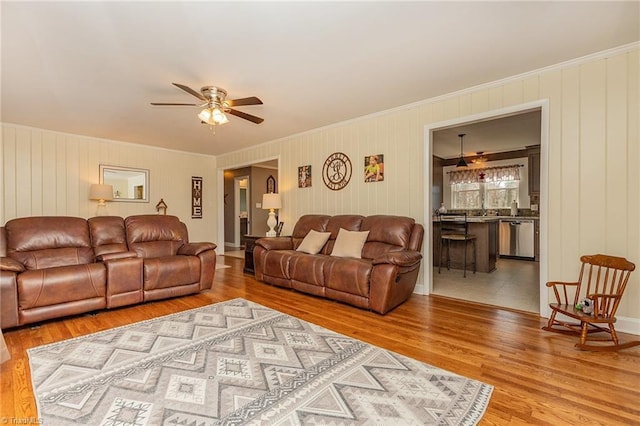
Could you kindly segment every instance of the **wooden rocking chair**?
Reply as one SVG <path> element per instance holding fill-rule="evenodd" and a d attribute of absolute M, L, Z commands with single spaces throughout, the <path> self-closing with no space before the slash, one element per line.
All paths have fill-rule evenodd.
<path fill-rule="evenodd" d="M 582 264 L 577 282 L 548 282 L 546 286 L 554 289 L 556 302 L 549 305 L 552 311 L 548 324 L 544 330 L 568 334 L 580 335 L 580 342 L 574 346 L 584 350 L 603 351 L 612 351 L 640 345 L 640 341 L 632 341 L 623 344 L 619 342 L 614 325 L 616 321 L 615 315 L 629 279 L 630 273 L 635 269 L 635 265 L 624 258 L 598 254 L 581 256 Z M 593 314 L 584 313 L 577 305 L 585 298 L 590 299 L 593 309 Z M 567 322 L 557 318 L 558 314 L 578 320 L 580 324 Z M 613 342 L 613 344 L 588 344 L 586 341 Z M 607 332 L 608 336 L 591 337 L 591 333 L 600 333 Z"/>

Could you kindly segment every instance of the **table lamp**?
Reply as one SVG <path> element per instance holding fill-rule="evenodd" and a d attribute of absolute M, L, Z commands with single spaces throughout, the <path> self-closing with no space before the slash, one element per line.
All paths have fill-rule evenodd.
<path fill-rule="evenodd" d="M 113 189 L 112 185 L 104 184 L 91 184 L 90 190 L 89 199 L 94 200 L 98 200 L 98 203 L 96 212 L 96 216 L 104 216 L 108 215 L 106 205 L 106 201 L 111 201 L 113 198 Z"/>
<path fill-rule="evenodd" d="M 275 209 L 280 209 L 282 206 L 282 202 L 281 197 L 279 193 L 264 193 L 262 200 L 262 209 L 269 209 L 269 215 L 267 223 L 270 229 L 266 234 L 267 237 L 275 237 L 276 235 L 275 227 L 277 223 L 275 216 Z"/>

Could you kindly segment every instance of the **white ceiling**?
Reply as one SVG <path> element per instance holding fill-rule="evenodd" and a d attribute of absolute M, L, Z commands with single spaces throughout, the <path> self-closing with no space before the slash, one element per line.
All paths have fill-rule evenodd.
<path fill-rule="evenodd" d="M 439 129 L 433 132 L 432 143 L 432 151 L 434 155 L 444 159 L 459 158 L 461 151 L 461 141 L 460 134 L 464 134 L 463 143 L 463 152 L 465 157 L 475 155 L 480 152 L 486 154 L 524 149 L 529 146 L 540 145 L 541 141 L 541 109 L 484 120 L 479 122 L 467 123 L 443 129 Z"/>
<path fill-rule="evenodd" d="M 221 154 L 323 126 L 404 105 L 640 40 L 639 2 L 233 2 L 1 2 L 2 17 L 1 120 L 6 122 L 77 134 L 209 154 Z M 231 116 L 230 123 L 216 128 L 215 134 L 196 118 L 197 109 L 188 107 L 151 107 L 148 102 L 192 102 L 196 99 L 171 85 L 174 81 L 198 90 L 201 86 L 216 85 L 226 89 L 231 99 L 258 95 L 265 105 L 237 108 L 266 119 L 259 125 Z"/>

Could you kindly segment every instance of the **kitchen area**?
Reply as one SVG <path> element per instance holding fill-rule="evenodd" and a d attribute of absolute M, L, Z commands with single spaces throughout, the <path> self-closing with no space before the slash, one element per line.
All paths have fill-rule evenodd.
<path fill-rule="evenodd" d="M 540 109 L 508 116 L 432 131 L 433 154 L 431 196 L 434 209 L 432 218 L 433 288 L 434 294 L 530 312 L 539 312 L 540 240 L 539 202 L 540 196 Z M 466 214 L 467 227 L 470 241 L 440 240 L 440 221 L 451 217 L 442 213 Z"/>

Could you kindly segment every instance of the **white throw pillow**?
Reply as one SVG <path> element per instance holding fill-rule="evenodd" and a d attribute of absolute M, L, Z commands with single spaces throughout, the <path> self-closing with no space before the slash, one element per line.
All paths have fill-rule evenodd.
<path fill-rule="evenodd" d="M 319 232 L 311 229 L 305 237 L 300 245 L 295 251 L 299 251 L 310 254 L 316 254 L 320 252 L 328 240 L 331 234 L 330 232 Z"/>
<path fill-rule="evenodd" d="M 361 259 L 362 255 L 362 250 L 370 231 L 350 231 L 340 228 L 332 251 L 331 256 L 355 258 Z"/>

